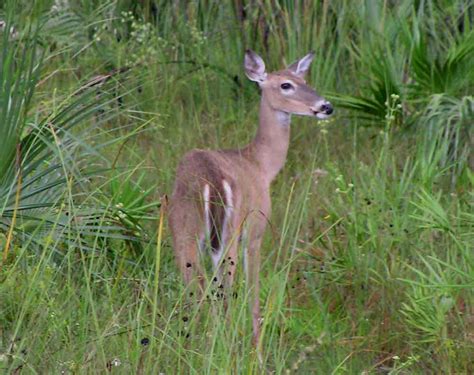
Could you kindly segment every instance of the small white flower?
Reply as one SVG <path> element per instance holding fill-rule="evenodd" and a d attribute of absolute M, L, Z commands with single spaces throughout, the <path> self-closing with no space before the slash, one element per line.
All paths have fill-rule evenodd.
<path fill-rule="evenodd" d="M 112 365 L 116 367 L 120 366 L 121 364 L 121 362 L 119 358 L 114 358 L 111 362 Z"/>

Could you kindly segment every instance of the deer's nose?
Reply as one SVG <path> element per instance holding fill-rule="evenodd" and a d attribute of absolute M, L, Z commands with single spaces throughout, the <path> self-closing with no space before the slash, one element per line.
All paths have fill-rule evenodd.
<path fill-rule="evenodd" d="M 333 108 L 331 104 L 332 103 L 327 102 L 321 105 L 321 112 L 325 113 L 325 114 L 329 115 L 333 113 Z"/>

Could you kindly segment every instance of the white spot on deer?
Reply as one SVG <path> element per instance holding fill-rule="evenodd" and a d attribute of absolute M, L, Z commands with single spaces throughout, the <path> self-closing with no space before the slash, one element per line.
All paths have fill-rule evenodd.
<path fill-rule="evenodd" d="M 210 189 L 209 184 L 205 184 L 207 185 L 204 185 L 203 193 L 204 213 L 205 231 L 203 236 L 201 239 L 200 244 L 200 248 L 202 251 L 205 247 L 205 243 L 207 238 L 209 238 L 211 231 L 211 225 L 210 198 Z"/>
<path fill-rule="evenodd" d="M 233 206 L 233 194 L 232 189 L 229 183 L 225 179 L 222 182 L 224 193 L 224 218 L 222 224 L 222 230 L 220 238 L 220 245 L 218 251 L 212 253 L 212 257 L 213 263 L 216 269 L 224 253 L 227 243 L 229 239 L 229 221 L 231 218 L 234 207 Z"/>

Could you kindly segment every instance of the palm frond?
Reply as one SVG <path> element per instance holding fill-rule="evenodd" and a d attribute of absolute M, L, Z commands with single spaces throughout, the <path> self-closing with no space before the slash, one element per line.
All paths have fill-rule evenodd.
<path fill-rule="evenodd" d="M 111 109 L 118 98 L 113 94 L 116 84 L 113 80 L 103 81 L 100 86 L 85 86 L 63 99 L 51 113 L 40 119 L 28 115 L 29 105 L 35 91 L 42 60 L 36 52 L 38 34 L 24 33 L 25 39 L 11 40 L 9 35 L 3 35 L 0 81 L 0 117 L 2 121 L 0 157 L 0 230 L 19 243 L 27 242 L 33 247 L 41 248 L 47 244 L 51 236 L 69 247 L 87 247 L 89 237 L 131 241 L 137 241 L 136 231 L 126 228 L 130 224 L 135 228 L 136 224 L 122 220 L 98 200 L 83 202 L 82 193 L 89 184 L 92 177 L 102 175 L 107 164 L 98 151 L 102 144 L 91 145 L 87 140 L 95 130 L 112 119 L 118 113 Z"/>

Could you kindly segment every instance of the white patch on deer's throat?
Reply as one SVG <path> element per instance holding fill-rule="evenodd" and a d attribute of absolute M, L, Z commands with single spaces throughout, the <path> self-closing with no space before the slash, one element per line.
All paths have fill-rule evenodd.
<path fill-rule="evenodd" d="M 276 113 L 276 117 L 279 125 L 286 126 L 290 126 L 291 114 L 283 111 L 277 111 Z"/>

